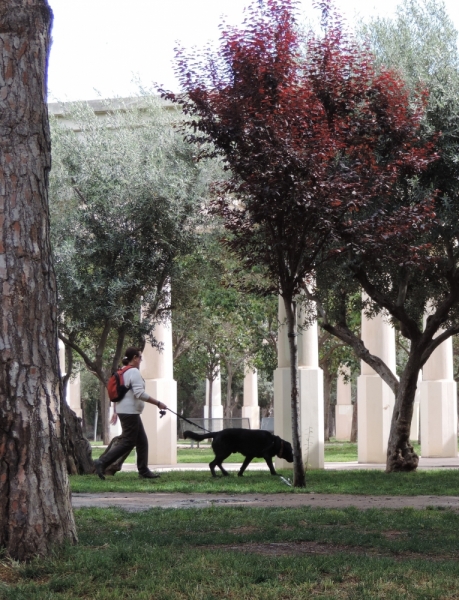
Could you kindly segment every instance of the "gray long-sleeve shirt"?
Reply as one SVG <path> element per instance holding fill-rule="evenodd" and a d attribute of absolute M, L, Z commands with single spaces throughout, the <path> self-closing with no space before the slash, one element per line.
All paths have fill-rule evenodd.
<path fill-rule="evenodd" d="M 123 399 L 116 403 L 116 412 L 119 414 L 141 414 L 144 408 L 144 400 L 148 400 L 150 396 L 145 391 L 145 383 L 138 369 L 136 368 L 131 368 L 123 374 L 125 386 L 130 387 Z"/>

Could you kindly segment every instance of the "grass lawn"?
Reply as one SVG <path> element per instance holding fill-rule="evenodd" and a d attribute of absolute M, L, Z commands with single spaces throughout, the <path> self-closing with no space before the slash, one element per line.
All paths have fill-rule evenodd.
<path fill-rule="evenodd" d="M 76 511 L 79 545 L 60 550 L 47 560 L 38 559 L 27 565 L 13 564 L 0 557 L 0 599 L 5 600 L 75 600 L 80 598 L 103 600 L 218 600 L 299 600 L 315 598 L 345 600 L 405 599 L 410 600 L 456 600 L 459 596 L 459 514 L 449 510 L 366 510 L 279 509 L 227 508 L 220 506 L 206 509 L 170 510 L 154 509 L 141 513 L 128 513 L 115 509 L 84 509 Z"/>
<path fill-rule="evenodd" d="M 72 491 L 93 493 L 104 492 L 134 492 L 235 493 L 326 493 L 349 494 L 387 495 L 459 495 L 459 470 L 437 470 L 387 474 L 381 471 L 332 471 L 316 470 L 307 472 L 307 487 L 302 490 L 293 489 L 284 484 L 280 478 L 271 476 L 269 472 L 255 471 L 247 471 L 241 479 L 235 473 L 228 477 L 211 478 L 210 471 L 178 471 L 162 473 L 159 480 L 140 480 L 135 472 L 118 473 L 102 482 L 96 475 L 76 476 L 70 477 Z M 292 477 L 291 471 L 280 471 L 286 477 Z"/>

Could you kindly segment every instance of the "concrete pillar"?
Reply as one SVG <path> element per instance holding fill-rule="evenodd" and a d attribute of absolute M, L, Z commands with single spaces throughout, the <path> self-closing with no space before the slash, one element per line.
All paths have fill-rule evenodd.
<path fill-rule="evenodd" d="M 82 418 L 81 399 L 81 386 L 80 373 L 78 372 L 74 378 L 69 381 L 67 391 L 67 401 L 70 407 L 76 414 L 80 418 Z"/>
<path fill-rule="evenodd" d="M 350 441 L 351 437 L 352 420 L 353 410 L 351 392 L 351 386 L 350 381 L 346 382 L 343 374 L 339 372 L 337 382 L 337 400 L 335 417 L 336 415 L 336 441 Z M 350 376 L 350 369 L 346 366 L 341 366 L 341 372 L 345 372 L 348 377 Z"/>
<path fill-rule="evenodd" d="M 145 388 L 147 393 L 154 398 L 165 403 L 172 411 L 177 412 L 177 385 L 173 377 L 172 332 L 171 321 L 166 323 L 160 322 L 155 326 L 154 335 L 157 341 L 163 345 L 160 351 L 147 342 L 143 352 L 143 359 L 140 369 L 142 375 L 145 380 Z M 169 411 L 161 419 L 159 410 L 156 406 L 146 403 L 142 418 L 149 442 L 149 455 L 148 462 L 153 465 L 158 464 L 168 465 L 177 464 L 177 417 Z"/>
<path fill-rule="evenodd" d="M 301 331 L 298 337 L 298 349 L 300 402 L 302 455 L 307 467 L 314 469 L 324 469 L 324 408 L 323 385 L 323 371 L 319 366 L 318 343 L 318 327 L 315 320 L 308 328 Z M 299 319 L 299 326 L 305 324 L 300 310 Z"/>
<path fill-rule="evenodd" d="M 253 429 L 260 429 L 260 411 L 258 403 L 258 394 L 257 371 L 254 367 L 245 367 L 245 374 L 243 386 L 243 397 L 242 418 L 249 418 L 250 428 Z"/>
<path fill-rule="evenodd" d="M 82 417 L 81 400 L 81 391 L 80 374 L 78 373 L 74 379 L 68 382 L 66 392 L 66 399 L 67 403 L 80 419 Z M 66 375 L 65 354 L 65 344 L 59 338 L 58 342 L 59 364 L 62 378 Z"/>
<path fill-rule="evenodd" d="M 358 410 L 358 461 L 362 463 L 386 463 L 387 447 L 394 404 L 394 395 L 389 387 L 372 368 L 361 360 L 361 374 L 358 378 L 357 392 Z M 395 338 L 395 332 L 383 312 L 369 320 L 362 310 L 362 339 L 370 353 L 381 358 L 392 371 L 396 373 Z"/>
<path fill-rule="evenodd" d="M 221 375 L 220 370 L 212 384 L 212 398 L 209 397 L 210 389 L 210 381 L 206 379 L 206 396 L 204 410 L 204 418 L 209 419 L 209 409 L 210 401 L 212 404 L 212 424 L 204 425 L 205 428 L 214 431 L 218 431 L 224 428 L 223 417 L 223 410 L 221 388 Z"/>
<path fill-rule="evenodd" d="M 65 353 L 65 346 L 64 342 L 60 339 L 58 341 L 59 367 L 60 366 L 61 377 L 62 377 L 66 374 Z"/>
<path fill-rule="evenodd" d="M 453 361 L 452 338 L 450 337 L 439 346 L 432 354 L 424 366 L 422 376 L 420 399 L 421 440 L 421 457 L 439 457 L 444 458 L 457 456 L 457 387 L 453 377 Z"/>
<path fill-rule="evenodd" d="M 323 403 L 323 372 L 318 366 L 318 349 L 317 324 L 315 323 L 298 336 L 299 387 L 300 403 L 300 431 L 303 459 L 309 468 L 324 468 L 324 426 Z M 285 309 L 283 300 L 280 296 L 279 303 L 278 318 L 280 322 L 278 340 L 278 367 L 274 373 L 274 426 L 275 434 L 288 441 L 292 442 L 291 397 L 291 385 L 290 362 Z M 292 464 L 276 457 L 275 462 L 277 468 L 292 468 Z M 299 321 L 301 323 L 301 315 Z"/>

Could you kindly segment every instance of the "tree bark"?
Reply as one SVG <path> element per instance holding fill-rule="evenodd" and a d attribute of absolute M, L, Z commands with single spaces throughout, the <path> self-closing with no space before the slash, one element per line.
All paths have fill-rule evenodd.
<path fill-rule="evenodd" d="M 284 296 L 284 302 L 287 320 L 289 347 L 290 351 L 291 379 L 291 402 L 292 424 L 292 440 L 294 463 L 294 487 L 306 487 L 305 470 L 302 455 L 299 410 L 299 382 L 298 359 L 297 332 L 297 323 L 296 304 Z"/>
<path fill-rule="evenodd" d="M 358 402 L 356 401 L 353 405 L 352 421 L 351 426 L 351 431 L 350 442 L 355 443 L 357 443 L 358 437 Z"/>
<path fill-rule="evenodd" d="M 332 376 L 329 369 L 328 365 L 325 361 L 321 368 L 323 368 L 324 382 L 324 441 L 329 441 L 330 437 L 330 399 L 332 380 Z"/>
<path fill-rule="evenodd" d="M 67 387 L 71 377 L 73 369 L 73 349 L 68 345 L 65 346 L 66 364 L 66 371 L 62 379 L 63 394 L 62 395 L 61 410 L 63 417 L 63 443 L 68 474 L 90 474 L 94 472 L 94 466 L 91 454 L 91 447 L 83 432 L 83 419 L 78 418 L 74 412 L 69 406 L 67 400 Z"/>
<path fill-rule="evenodd" d="M 82 421 L 68 405 L 65 401 L 62 404 L 62 413 L 64 418 L 65 424 L 63 439 L 63 443 L 65 454 L 68 474 L 75 475 L 91 474 L 94 473 L 94 466 L 92 458 L 92 451 L 90 443 L 83 434 Z"/>
<path fill-rule="evenodd" d="M 212 403 L 213 383 L 213 379 L 211 378 L 207 381 L 209 381 L 209 398 L 208 413 L 208 417 L 210 424 L 210 431 L 213 431 L 212 426 Z"/>
<path fill-rule="evenodd" d="M 0 0 L 0 250 L 0 275 L 2 286 L 2 316 L 0 328 L 0 545 L 13 559 L 22 560 L 50 553 L 53 546 L 77 540 L 62 442 L 61 386 L 58 357 L 57 328 L 57 294 L 49 240 L 48 177 L 50 166 L 50 142 L 46 101 L 46 77 L 52 14 L 46 0 Z"/>
<path fill-rule="evenodd" d="M 227 379 L 227 383 L 226 400 L 225 415 L 227 419 L 231 418 L 232 414 L 232 388 L 233 370 L 230 361 L 226 361 Z"/>
<path fill-rule="evenodd" d="M 410 433 L 414 402 L 418 381 L 418 376 L 421 366 L 416 358 L 417 351 L 413 343 L 408 361 L 401 378 L 395 400 L 388 443 L 387 455 L 386 472 L 407 471 L 412 471 L 416 469 L 420 458 L 416 454 L 410 441 Z"/>

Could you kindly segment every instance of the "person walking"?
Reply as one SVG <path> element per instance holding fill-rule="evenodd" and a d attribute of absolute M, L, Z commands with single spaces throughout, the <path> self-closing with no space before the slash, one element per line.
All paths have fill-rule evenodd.
<path fill-rule="evenodd" d="M 149 396 L 145 391 L 145 383 L 140 373 L 139 369 L 142 358 L 142 353 L 140 349 L 135 347 L 128 347 L 122 360 L 123 365 L 132 367 L 123 373 L 124 384 L 128 389 L 125 395 L 116 405 L 116 412 L 121 422 L 122 432 L 118 444 L 94 462 L 96 473 L 101 479 L 105 479 L 104 471 L 107 466 L 114 462 L 135 447 L 137 456 L 137 467 L 140 478 L 153 479 L 160 477 L 148 469 L 148 441 L 141 418 L 145 402 L 155 405 L 161 410 L 167 410 L 167 405 Z"/>

